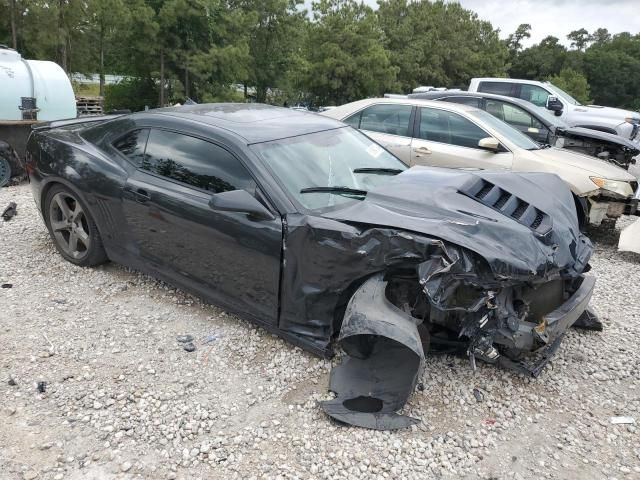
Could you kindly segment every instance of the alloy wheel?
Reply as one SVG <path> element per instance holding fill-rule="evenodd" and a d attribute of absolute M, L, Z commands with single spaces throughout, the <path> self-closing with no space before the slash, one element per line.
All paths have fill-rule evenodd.
<path fill-rule="evenodd" d="M 91 246 L 91 237 L 87 217 L 80 203 L 75 197 L 68 193 L 64 192 L 60 192 L 53 196 L 50 203 L 49 212 L 49 218 L 51 229 L 58 244 L 65 253 L 75 259 L 79 260 L 87 255 Z"/>

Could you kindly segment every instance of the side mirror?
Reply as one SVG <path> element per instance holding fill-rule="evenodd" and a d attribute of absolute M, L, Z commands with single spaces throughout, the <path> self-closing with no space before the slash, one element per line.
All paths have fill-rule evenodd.
<path fill-rule="evenodd" d="M 482 138 L 478 143 L 478 147 L 481 149 L 487 150 L 495 152 L 498 152 L 500 145 L 499 141 L 495 138 L 491 137 L 485 137 L 487 138 Z"/>
<path fill-rule="evenodd" d="M 549 110 L 554 112 L 556 116 L 560 116 L 562 113 L 564 107 L 561 101 L 555 96 L 551 95 L 547 97 L 546 104 L 546 108 Z"/>
<path fill-rule="evenodd" d="M 212 210 L 219 211 L 244 213 L 257 220 L 271 220 L 275 219 L 272 213 L 266 208 L 251 194 L 244 190 L 234 190 L 211 195 L 209 202 L 209 206 Z"/>

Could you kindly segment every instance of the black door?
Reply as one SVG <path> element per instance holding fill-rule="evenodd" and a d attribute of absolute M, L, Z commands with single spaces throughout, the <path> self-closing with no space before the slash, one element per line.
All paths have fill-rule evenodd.
<path fill-rule="evenodd" d="M 255 220 L 242 213 L 213 211 L 208 204 L 212 194 L 239 189 L 243 189 L 259 197 L 259 191 L 255 181 L 242 163 L 225 148 L 204 140 L 174 132 L 152 129 L 148 139 L 145 154 L 138 169 L 128 178 L 123 194 L 123 207 L 129 231 L 140 256 L 155 270 L 219 303 L 238 311 L 247 313 L 266 323 L 276 324 L 277 318 L 282 232 L 282 222 L 278 215 L 275 220 Z"/>

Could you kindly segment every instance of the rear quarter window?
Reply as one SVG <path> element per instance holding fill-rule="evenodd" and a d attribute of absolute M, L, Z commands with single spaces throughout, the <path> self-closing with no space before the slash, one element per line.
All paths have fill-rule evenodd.
<path fill-rule="evenodd" d="M 488 81 L 479 83 L 478 90 L 480 92 L 500 95 L 511 96 L 511 97 L 515 96 L 515 84 L 510 82 L 493 82 Z"/>

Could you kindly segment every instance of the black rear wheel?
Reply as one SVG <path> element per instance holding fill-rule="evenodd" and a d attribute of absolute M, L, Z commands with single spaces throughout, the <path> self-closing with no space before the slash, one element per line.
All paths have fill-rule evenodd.
<path fill-rule="evenodd" d="M 44 215 L 48 229 L 57 249 L 66 260 L 80 266 L 95 266 L 108 260 L 98 229 L 88 210 L 77 194 L 60 185 L 55 185 L 47 194 L 45 201 Z"/>
<path fill-rule="evenodd" d="M 12 173 L 10 164 L 7 159 L 0 155 L 0 187 L 1 187 L 9 183 Z"/>

